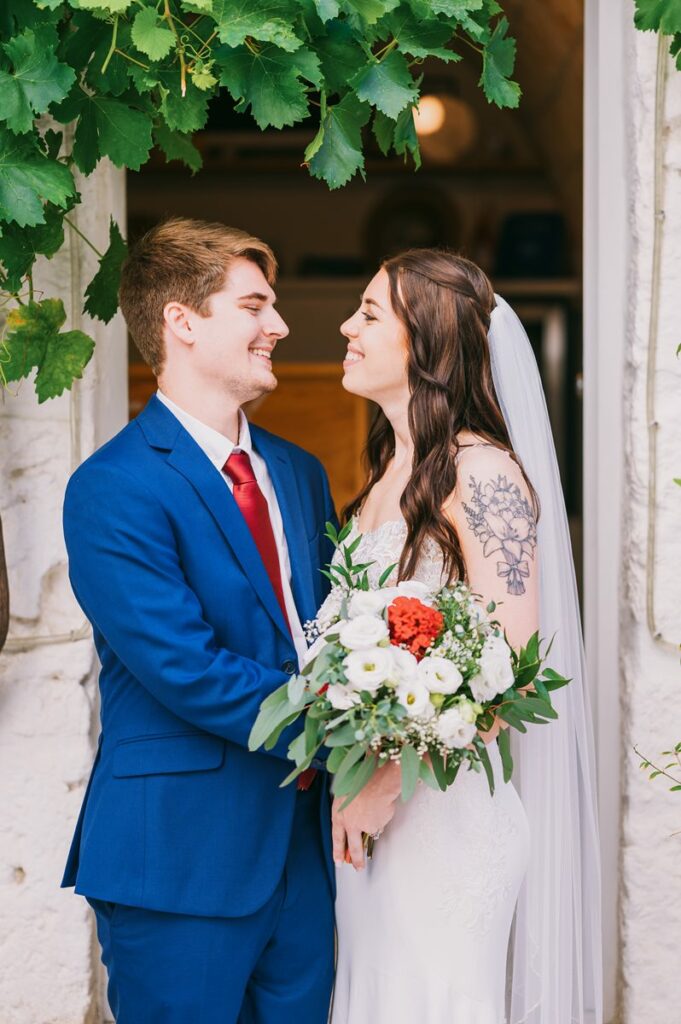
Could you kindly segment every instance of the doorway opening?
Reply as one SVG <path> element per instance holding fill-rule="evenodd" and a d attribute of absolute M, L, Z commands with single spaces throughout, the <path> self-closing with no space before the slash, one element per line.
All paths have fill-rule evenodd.
<path fill-rule="evenodd" d="M 520 0 L 508 0 L 504 6 L 518 43 L 517 77 L 524 92 L 519 110 L 499 110 L 487 104 L 478 85 L 479 69 L 474 54 L 464 53 L 460 64 L 424 66 L 421 138 L 423 166 L 417 174 L 398 157 L 385 159 L 375 145 L 368 151 L 366 183 L 358 178 L 336 193 L 309 177 L 299 160 L 311 133 L 308 127 L 261 132 L 250 118 L 234 114 L 229 97 L 214 102 L 207 127 L 194 138 L 203 155 L 204 168 L 195 179 L 180 165 L 153 160 L 139 172 L 128 174 L 128 235 L 132 240 L 165 215 L 180 215 L 219 220 L 259 236 L 271 244 L 280 262 L 278 306 L 291 331 L 278 350 L 275 366 L 281 387 L 249 411 L 251 419 L 316 453 L 327 466 L 337 507 L 342 507 L 362 483 L 361 454 L 371 413 L 363 401 L 345 393 L 340 384 L 344 340 L 338 332 L 382 258 L 413 245 L 447 245 L 478 263 L 523 319 L 536 351 L 545 387 L 571 525 L 576 565 L 581 566 L 582 448 L 581 403 L 582 100 L 583 54 L 581 0 L 553 0 L 530 14 Z M 130 344 L 130 408 L 136 415 L 154 389 L 154 380 Z"/>

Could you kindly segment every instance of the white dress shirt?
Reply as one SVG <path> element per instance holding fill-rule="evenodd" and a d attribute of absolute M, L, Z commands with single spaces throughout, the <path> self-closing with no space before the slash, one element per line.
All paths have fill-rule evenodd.
<path fill-rule="evenodd" d="M 242 451 L 249 456 L 257 483 L 267 502 L 279 560 L 285 606 L 296 651 L 300 661 L 307 650 L 307 644 L 293 596 L 291 585 L 291 565 L 282 518 L 275 492 L 264 459 L 253 449 L 248 421 L 243 411 L 239 410 L 239 442 L 235 446 L 228 438 L 181 408 L 158 389 L 156 396 L 179 421 L 196 442 L 220 474 L 226 486 L 233 492 L 233 484 L 229 476 L 221 470 L 233 451 Z"/>

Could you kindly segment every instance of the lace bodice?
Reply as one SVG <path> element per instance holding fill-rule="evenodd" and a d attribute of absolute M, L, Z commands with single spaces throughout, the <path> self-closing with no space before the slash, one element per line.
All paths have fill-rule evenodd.
<path fill-rule="evenodd" d="M 390 564 L 399 563 L 407 532 L 406 522 L 402 519 L 385 522 L 375 529 L 362 534 L 362 539 L 353 556 L 355 562 L 374 562 L 367 571 L 371 588 L 377 587 L 380 576 Z M 413 578 L 423 583 L 433 590 L 437 590 L 446 583 L 441 552 L 438 545 L 429 537 L 424 543 L 417 569 Z M 352 532 L 345 543 L 350 544 L 360 534 L 357 517 L 353 517 Z M 397 581 L 397 567 L 387 581 L 387 585 L 394 585 Z M 334 562 L 340 557 L 337 551 Z"/>

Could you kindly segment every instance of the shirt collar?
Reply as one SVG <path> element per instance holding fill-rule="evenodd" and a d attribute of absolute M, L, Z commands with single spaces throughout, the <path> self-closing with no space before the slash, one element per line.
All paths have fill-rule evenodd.
<path fill-rule="evenodd" d="M 239 409 L 239 437 L 238 444 L 234 445 L 230 439 L 187 412 L 170 399 L 158 389 L 156 396 L 179 421 L 196 442 L 216 468 L 221 471 L 232 452 L 236 450 L 242 451 L 251 456 L 253 451 L 252 442 L 248 421 L 243 411 Z"/>

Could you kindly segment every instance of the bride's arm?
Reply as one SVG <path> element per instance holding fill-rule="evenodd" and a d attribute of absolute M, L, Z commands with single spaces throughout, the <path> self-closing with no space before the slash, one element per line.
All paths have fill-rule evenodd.
<path fill-rule="evenodd" d="M 444 510 L 457 531 L 471 589 L 482 597 L 485 606 L 492 600 L 498 605 L 493 615 L 505 630 L 509 643 L 516 649 L 524 645 L 539 627 L 538 560 L 536 537 L 537 522 L 531 493 L 517 464 L 504 452 L 495 448 L 475 447 L 464 453 L 459 459 L 457 487 Z M 483 737 L 488 742 L 498 734 L 498 725 Z"/>

